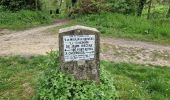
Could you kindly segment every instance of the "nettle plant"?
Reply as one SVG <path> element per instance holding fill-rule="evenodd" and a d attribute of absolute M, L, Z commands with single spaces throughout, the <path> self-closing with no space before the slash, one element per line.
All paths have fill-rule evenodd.
<path fill-rule="evenodd" d="M 40 80 L 38 92 L 38 95 L 39 99 L 44 100 L 113 100 L 117 97 L 115 88 L 113 84 L 113 79 L 108 72 L 103 69 L 104 66 L 101 66 L 100 73 L 100 78 L 101 76 L 100 83 L 101 84 L 97 84 L 93 81 L 82 81 L 74 79 L 75 78 L 71 75 L 63 73 L 57 68 L 57 69 L 53 67 L 54 68 L 49 68 L 45 73 Z M 53 57 L 56 59 L 54 56 Z M 52 63 L 55 64 L 57 63 Z M 53 64 L 52 66 L 54 66 Z"/>

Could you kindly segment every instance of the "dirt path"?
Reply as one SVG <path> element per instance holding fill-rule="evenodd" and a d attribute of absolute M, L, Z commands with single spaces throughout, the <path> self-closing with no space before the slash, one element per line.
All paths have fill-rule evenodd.
<path fill-rule="evenodd" d="M 0 36 L 0 54 L 1 56 L 12 55 L 22 55 L 26 56 L 33 55 L 45 54 L 51 50 L 56 50 L 57 47 L 58 49 L 58 44 L 57 35 L 52 34 L 44 32 L 47 30 L 51 28 L 53 28 L 62 25 L 66 23 L 61 22 L 63 23 L 59 23 L 48 26 L 44 26 L 31 29 L 23 31 L 11 33 L 11 34 L 4 35 Z"/>
<path fill-rule="evenodd" d="M 101 42 L 101 59 L 110 61 L 119 62 L 124 62 L 142 64 L 160 65 L 163 66 L 170 66 L 170 46 L 165 46 L 159 45 L 143 42 L 131 41 L 120 39 L 116 39 L 104 37 L 102 37 Z M 4 35 L 0 35 L 0 56 L 13 55 L 21 55 L 25 56 L 36 55 L 43 55 L 52 50 L 58 50 L 58 37 L 57 32 L 52 32 L 47 30 L 53 29 L 64 24 L 66 24 L 62 22 L 58 22 L 57 24 L 52 24 L 54 25 L 40 27 L 27 30 L 18 32 L 13 32 L 9 34 Z"/>
<path fill-rule="evenodd" d="M 124 62 L 129 63 L 144 64 L 155 65 L 166 66 L 170 66 L 170 46 L 163 46 L 161 45 L 148 43 L 146 42 L 132 41 L 120 39 L 106 38 L 102 38 L 101 45 L 102 43 L 102 50 L 101 57 L 102 59 L 106 59 L 110 61 L 117 62 Z"/>

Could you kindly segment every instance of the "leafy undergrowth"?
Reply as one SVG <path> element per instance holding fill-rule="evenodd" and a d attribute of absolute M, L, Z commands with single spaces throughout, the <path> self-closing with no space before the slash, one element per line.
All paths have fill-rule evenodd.
<path fill-rule="evenodd" d="M 157 4 L 155 5 L 154 5 L 151 11 L 150 19 L 151 18 L 158 19 L 159 20 L 161 18 L 165 18 L 167 14 L 169 7 L 169 5 L 167 5 L 163 4 L 165 5 Z M 148 13 L 148 8 L 146 5 L 144 10 L 143 11 L 142 17 L 143 15 L 143 17 L 147 17 Z"/>
<path fill-rule="evenodd" d="M 51 53 L 51 59 L 52 60 L 48 61 L 52 63 L 48 64 L 49 69 L 46 72 L 43 77 L 41 77 L 39 85 L 38 94 L 38 99 L 45 100 L 58 100 L 56 99 L 63 100 L 105 100 L 115 100 L 117 96 L 116 93 L 115 87 L 113 84 L 113 79 L 110 74 L 106 71 L 105 72 L 104 66 L 101 67 L 100 72 L 100 84 L 96 84 L 96 82 L 90 81 L 81 81 L 74 79 L 74 77 L 72 75 L 66 74 L 60 71 L 59 64 L 59 63 L 55 61 L 55 51 L 52 55 Z"/>
<path fill-rule="evenodd" d="M 102 63 L 103 67 L 104 65 L 108 71 L 111 72 L 114 77 L 114 83 L 116 87 L 117 92 L 118 90 L 119 98 L 122 100 L 170 100 L 170 69 L 168 68 L 162 68 L 158 66 L 154 67 L 155 66 L 138 65 L 132 64 L 126 64 L 120 63 L 122 64 L 116 64 L 103 61 Z"/>
<path fill-rule="evenodd" d="M 144 18 L 134 17 L 136 16 L 118 14 L 112 13 L 101 13 L 99 14 L 94 14 L 82 16 L 77 17 L 77 19 L 76 19 L 80 24 L 87 25 L 93 27 L 95 27 L 101 31 L 101 33 L 107 36 L 110 36 L 122 38 L 126 38 L 138 40 L 142 40 L 146 41 L 155 42 L 163 44 L 170 44 L 170 23 L 170 19 L 156 19 L 148 20 Z"/>
<path fill-rule="evenodd" d="M 165 67 L 153 66 L 147 65 L 125 64 L 123 63 L 117 64 L 105 61 L 101 61 L 101 68 L 102 74 L 101 80 L 102 84 L 96 86 L 93 82 L 85 81 L 87 82 L 76 81 L 72 76 L 59 72 L 56 68 L 58 65 L 58 60 L 56 60 L 56 52 L 52 52 L 45 56 L 30 57 L 28 58 L 22 57 L 16 56 L 18 57 L 0 57 L 0 99 L 16 100 L 27 100 L 32 99 L 36 100 L 38 99 L 53 98 L 55 94 L 55 96 L 63 96 L 59 98 L 66 98 L 68 97 L 72 99 L 75 98 L 87 98 L 88 95 L 93 99 L 94 95 L 96 98 L 94 99 L 103 98 L 107 95 L 106 99 L 111 96 L 115 97 L 115 93 L 117 93 L 118 99 L 125 100 L 170 100 L 170 69 Z M 109 76 L 108 72 L 111 74 Z M 109 77 L 112 75 L 112 78 Z M 110 88 L 110 90 L 107 89 Z M 116 87 L 116 92 L 115 90 Z"/>
<path fill-rule="evenodd" d="M 17 12 L 5 11 L 0 11 L 0 29 L 4 29 L 2 28 L 9 29 L 13 29 L 15 30 L 28 28 L 42 24 L 47 24 L 52 22 L 53 20 L 53 19 L 48 13 L 39 11 L 32 11 L 26 10 L 22 10 Z"/>
<path fill-rule="evenodd" d="M 46 100 L 57 100 L 55 99 L 64 100 L 105 100 L 115 100 L 116 98 L 116 92 L 115 88 L 113 84 L 113 80 L 108 73 L 103 70 L 101 72 L 101 83 L 99 84 L 94 83 L 96 82 L 88 81 L 80 81 L 76 80 L 71 76 L 73 75 L 67 75 L 57 70 L 53 70 L 48 70 L 48 72 L 43 77 L 40 85 L 38 95 L 39 93 L 39 99 Z"/>

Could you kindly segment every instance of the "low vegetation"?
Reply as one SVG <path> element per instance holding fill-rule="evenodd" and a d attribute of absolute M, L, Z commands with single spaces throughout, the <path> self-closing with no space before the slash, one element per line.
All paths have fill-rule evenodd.
<path fill-rule="evenodd" d="M 78 17 L 78 19 L 77 19 L 79 23 L 88 26 L 95 27 L 100 30 L 103 35 L 107 36 L 111 36 L 121 38 L 126 38 L 138 40 L 150 41 L 159 43 L 164 44 L 170 44 L 170 22 L 169 24 L 170 20 L 168 19 L 163 18 L 165 19 L 148 20 L 144 18 L 140 18 L 135 16 L 118 14 L 112 13 L 102 13 L 98 14 L 92 14 Z"/>
<path fill-rule="evenodd" d="M 109 74 L 102 68 L 101 69 L 101 73 L 100 84 L 96 84 L 95 82 L 89 81 L 79 81 L 75 79 L 74 79 L 72 75 L 67 75 L 64 73 L 63 73 L 55 68 L 56 69 L 52 69 L 48 70 L 44 76 L 45 77 L 42 77 L 39 87 L 38 96 L 39 94 L 38 98 L 42 100 L 54 100 L 58 99 L 65 100 L 87 100 L 85 99 L 92 100 L 99 100 L 103 99 L 110 100 L 115 100 L 117 95 L 116 96 L 116 91 L 114 86 L 113 84 L 113 80 Z"/>
<path fill-rule="evenodd" d="M 42 56 L 38 57 L 22 58 L 24 57 L 15 56 L 17 57 L 0 57 L 0 99 L 3 100 L 21 100 L 32 99 L 34 98 L 36 94 L 36 90 L 37 84 L 39 77 L 46 68 L 43 65 L 46 63 L 42 63 L 45 61 L 45 57 Z"/>
<path fill-rule="evenodd" d="M 123 100 L 133 100 L 131 99 L 140 100 L 142 99 L 147 100 L 169 100 L 170 98 L 170 86 L 169 88 L 170 82 L 170 75 L 169 73 L 170 69 L 165 67 L 156 66 L 144 65 L 129 64 L 123 63 L 117 64 L 104 61 L 101 63 L 114 77 L 114 83 L 116 87 L 116 89 L 119 93 L 120 99 Z"/>
<path fill-rule="evenodd" d="M 27 58 L 21 57 L 0 57 L 0 98 L 3 99 L 38 99 L 39 97 L 44 98 L 56 98 L 53 96 L 56 92 L 56 97 L 64 93 L 68 94 L 73 93 L 75 98 L 85 98 L 90 95 L 97 95 L 91 92 L 96 91 L 102 90 L 98 93 L 98 97 L 104 97 L 106 92 L 108 96 L 112 96 L 116 97 L 114 93 L 117 93 L 117 98 L 124 100 L 136 99 L 157 100 L 170 100 L 170 87 L 169 89 L 170 81 L 170 75 L 169 73 L 170 69 L 165 67 L 153 66 L 147 65 L 124 64 L 124 63 L 117 64 L 105 61 L 101 61 L 101 68 L 103 68 L 111 74 L 113 79 L 107 80 L 110 75 L 106 74 L 103 74 L 102 81 L 103 85 L 96 86 L 96 85 L 90 82 L 80 82 L 75 80 L 70 76 L 68 76 L 60 72 L 57 73 L 56 65 L 58 64 L 55 56 L 53 56 L 57 54 L 54 51 L 46 56 L 31 57 Z M 109 86 L 114 88 L 107 91 L 103 91 L 102 89 L 106 90 Z M 61 90 L 60 92 L 54 91 L 54 87 L 57 91 Z M 104 85 L 103 81 L 107 83 L 107 85 Z M 71 89 L 75 92 L 67 91 Z M 64 99 L 67 95 L 62 95 Z M 79 91 L 76 95 L 75 91 Z M 82 84 L 83 88 L 79 86 Z M 115 92 L 114 85 L 116 89 Z M 67 90 L 62 88 L 67 88 Z M 85 93 L 86 94 L 82 94 L 82 92 Z"/>
<path fill-rule="evenodd" d="M 2 11 L 2 13 L 0 10 L 0 29 L 4 29 L 2 28 L 9 29 L 13 29 L 15 30 L 28 28 L 33 27 L 39 25 L 51 23 L 53 20 L 53 19 L 48 13 L 40 11 L 34 11 L 26 10 L 22 10 L 17 12 L 6 11 Z"/>

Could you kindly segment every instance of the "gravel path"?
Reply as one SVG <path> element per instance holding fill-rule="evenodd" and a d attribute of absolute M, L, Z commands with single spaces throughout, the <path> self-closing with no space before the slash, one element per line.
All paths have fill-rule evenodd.
<path fill-rule="evenodd" d="M 155 65 L 166 66 L 170 66 L 170 46 L 164 46 L 156 44 L 148 43 L 146 42 L 132 41 L 121 39 L 117 39 L 105 37 L 101 37 L 101 59 L 116 62 L 124 62 L 129 63 L 144 64 Z M 18 32 L 0 31 L 0 56 L 19 55 L 25 56 L 36 55 L 43 55 L 52 50 L 58 50 L 58 35 L 53 32 L 47 30 L 53 29 L 57 27 L 67 23 L 68 22 L 59 22 L 57 23 L 52 25 L 39 27 L 23 31 Z M 7 34 L 4 33 L 6 32 Z"/>

